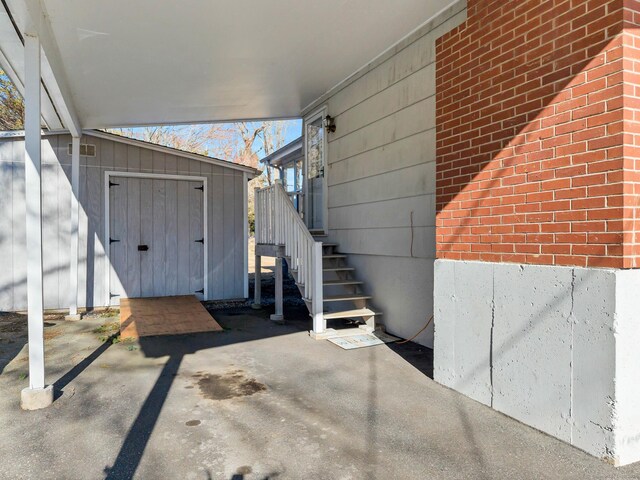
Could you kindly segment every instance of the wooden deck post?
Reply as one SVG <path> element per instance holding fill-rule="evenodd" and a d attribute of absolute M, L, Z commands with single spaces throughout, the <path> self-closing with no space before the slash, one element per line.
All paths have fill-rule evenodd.
<path fill-rule="evenodd" d="M 261 309 L 261 256 L 257 254 L 255 256 L 255 262 L 254 285 L 254 302 L 252 305 L 253 309 Z"/>
<path fill-rule="evenodd" d="M 276 257 L 275 270 L 275 313 L 270 316 L 270 319 L 274 321 L 282 321 L 284 317 L 283 316 L 283 257 Z"/>

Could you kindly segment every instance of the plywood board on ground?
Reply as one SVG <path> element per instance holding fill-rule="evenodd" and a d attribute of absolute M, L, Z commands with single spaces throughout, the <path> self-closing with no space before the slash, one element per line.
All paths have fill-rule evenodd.
<path fill-rule="evenodd" d="M 370 334 L 366 333 L 347 336 L 327 338 L 327 340 L 344 349 L 354 349 L 368 347 L 378 345 L 382 345 L 386 343 L 392 343 L 399 340 L 399 338 L 377 331 Z"/>
<path fill-rule="evenodd" d="M 190 333 L 222 331 L 222 328 L 202 305 L 195 296 L 191 295 L 181 296 L 145 298 L 123 298 L 120 302 L 120 330 L 122 339 L 136 339 L 143 336 L 166 335 L 174 335 Z"/>

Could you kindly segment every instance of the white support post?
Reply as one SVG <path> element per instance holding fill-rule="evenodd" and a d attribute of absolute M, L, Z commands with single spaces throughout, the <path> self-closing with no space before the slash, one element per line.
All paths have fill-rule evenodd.
<path fill-rule="evenodd" d="M 254 285 L 254 302 L 251 307 L 256 310 L 261 308 L 261 256 L 256 254 L 255 257 L 255 262 Z"/>
<path fill-rule="evenodd" d="M 42 241 L 42 202 L 41 157 L 41 105 L 40 101 L 41 85 L 41 47 L 38 35 L 24 34 L 25 62 L 25 186 L 26 220 L 27 274 L 28 336 L 29 370 L 29 387 L 21 391 L 21 405 L 23 409 L 30 410 L 43 408 L 53 403 L 53 390 L 52 385 L 45 387 L 44 352 L 43 280 Z"/>
<path fill-rule="evenodd" d="M 244 298 L 248 299 L 249 295 L 248 265 L 248 244 L 249 240 L 248 209 L 248 183 L 249 179 L 246 171 L 243 175 L 243 242 L 243 292 Z M 255 196 L 254 198 L 254 219 L 255 217 Z"/>
<path fill-rule="evenodd" d="M 314 335 L 318 335 L 324 333 L 326 329 L 326 322 L 323 313 L 323 259 L 322 242 L 314 242 L 312 248 L 312 266 L 311 270 L 312 278 L 312 305 L 313 331 Z"/>
<path fill-rule="evenodd" d="M 65 318 L 68 320 L 80 320 L 81 316 L 78 313 L 78 273 L 79 253 L 78 249 L 79 245 L 79 172 L 80 150 L 80 138 L 74 136 L 72 139 L 72 160 L 71 183 L 72 188 L 71 203 L 70 255 L 70 277 L 69 292 L 70 296 L 69 303 L 69 313 Z"/>
<path fill-rule="evenodd" d="M 282 257 L 277 257 L 275 265 L 275 313 L 270 316 L 270 319 L 274 321 L 283 321 L 283 261 Z"/>

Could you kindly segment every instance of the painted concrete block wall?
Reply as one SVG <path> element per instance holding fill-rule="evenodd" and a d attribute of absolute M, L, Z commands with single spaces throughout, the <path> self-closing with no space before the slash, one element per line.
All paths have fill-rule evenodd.
<path fill-rule="evenodd" d="M 640 308 L 639 302 L 640 282 L 640 270 L 624 270 L 617 272 L 616 295 L 616 311 L 614 335 L 616 340 L 615 359 L 616 364 L 615 387 L 615 400 L 616 415 L 614 419 L 614 432 L 616 444 L 616 456 L 620 464 L 626 464 L 640 460 L 640 375 L 638 371 L 640 364 Z"/>
<path fill-rule="evenodd" d="M 640 363 L 640 354 L 637 347 L 640 338 L 639 307 L 640 271 L 622 270 L 438 260 L 436 264 L 434 376 L 437 381 L 521 421 L 599 457 L 622 465 L 640 459 L 640 415 L 637 408 L 640 395 L 637 367 Z"/>
<path fill-rule="evenodd" d="M 329 136 L 327 179 L 328 185 L 328 223 L 330 240 L 338 243 L 340 252 L 349 254 L 349 261 L 374 298 L 376 308 L 384 313 L 383 321 L 389 332 L 405 337 L 413 336 L 428 320 L 432 312 L 433 264 L 435 256 L 435 44 L 437 38 L 465 20 L 465 2 L 460 2 L 445 11 L 377 60 L 315 102 L 308 111 L 327 104 L 329 114 L 335 118 L 337 130 Z M 432 331 L 428 330 L 417 338 L 418 343 L 432 346 Z"/>
<path fill-rule="evenodd" d="M 199 161 L 101 138 L 84 135 L 82 142 L 96 145 L 96 157 L 81 157 L 80 174 L 80 224 L 79 305 L 83 307 L 105 306 L 108 293 L 105 279 L 107 267 L 104 242 L 104 171 L 120 171 L 204 176 L 208 178 L 208 225 L 209 242 L 208 251 L 209 299 L 240 298 L 244 296 L 243 247 L 243 177 L 242 172 Z M 45 309 L 68 308 L 71 176 L 71 159 L 67 150 L 71 138 L 67 135 L 50 135 L 42 141 L 44 272 Z M 26 308 L 26 272 L 24 190 L 24 144 L 22 138 L 0 139 L 0 291 L 0 310 L 22 310 Z"/>

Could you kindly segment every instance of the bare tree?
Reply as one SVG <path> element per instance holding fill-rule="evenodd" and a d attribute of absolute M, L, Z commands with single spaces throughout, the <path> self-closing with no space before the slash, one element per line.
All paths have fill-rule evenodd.
<path fill-rule="evenodd" d="M 230 140 L 230 132 L 221 124 L 204 124 L 200 125 L 168 126 L 158 126 L 135 128 L 123 128 L 107 129 L 108 132 L 186 151 L 226 159 L 232 154 L 232 144 Z"/>
<path fill-rule="evenodd" d="M 21 96 L 4 71 L 0 70 L 0 130 L 19 130 L 24 128 L 24 103 Z"/>

